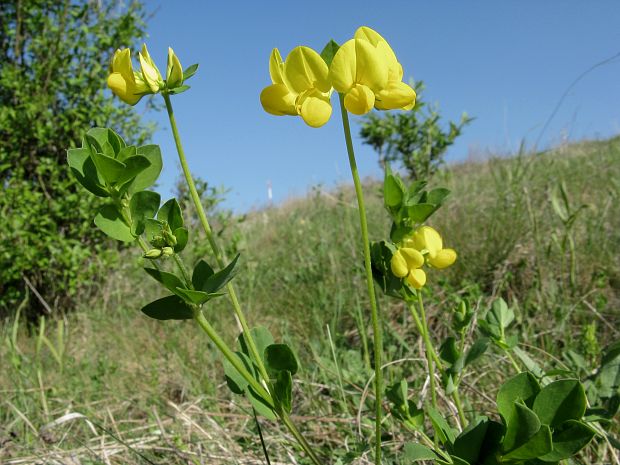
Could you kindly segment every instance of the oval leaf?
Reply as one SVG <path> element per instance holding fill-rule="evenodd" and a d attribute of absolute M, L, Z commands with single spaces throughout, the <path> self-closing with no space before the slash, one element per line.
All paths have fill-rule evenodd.
<path fill-rule="evenodd" d="M 123 220 L 115 205 L 104 205 L 99 209 L 94 221 L 98 228 L 111 238 L 125 242 L 130 242 L 135 240 L 135 237 L 132 235 L 129 227 Z"/>
<path fill-rule="evenodd" d="M 143 307 L 141 311 L 149 317 L 160 320 L 178 320 L 193 319 L 193 309 L 185 303 L 181 298 L 175 295 L 171 295 L 152 302 Z"/>
<path fill-rule="evenodd" d="M 543 388 L 534 401 L 533 409 L 540 419 L 542 423 L 554 427 L 558 426 L 568 420 L 577 420 L 581 419 L 585 412 L 587 403 L 584 388 L 578 380 L 574 379 L 566 379 L 553 382 Z"/>

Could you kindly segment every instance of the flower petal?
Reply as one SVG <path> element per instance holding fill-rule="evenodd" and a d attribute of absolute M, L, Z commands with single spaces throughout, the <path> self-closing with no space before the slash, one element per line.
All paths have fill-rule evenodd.
<path fill-rule="evenodd" d="M 298 112 L 305 122 L 307 124 L 312 127 L 320 127 L 327 123 L 331 116 L 332 108 L 328 98 L 316 91 L 311 94 L 311 95 L 302 97 L 298 104 Z"/>
<path fill-rule="evenodd" d="M 418 268 L 411 271 L 407 278 L 407 282 L 416 289 L 420 289 L 425 285 L 426 281 L 426 274 L 423 270 Z"/>
<path fill-rule="evenodd" d="M 345 95 L 344 102 L 345 108 L 351 113 L 358 115 L 362 115 L 367 113 L 372 110 L 372 109 L 375 104 L 375 96 L 372 90 L 366 86 L 357 84 Z"/>
<path fill-rule="evenodd" d="M 378 49 L 369 42 L 365 40 L 355 39 L 356 69 L 356 75 L 355 79 L 356 83 L 363 84 L 369 87 L 376 93 L 380 92 L 387 85 L 388 77 L 388 68 L 385 56 L 380 53 Z"/>
<path fill-rule="evenodd" d="M 368 27 L 362 25 L 355 33 L 354 38 L 359 39 L 366 40 L 376 47 L 386 60 L 389 71 L 388 79 L 400 81 L 403 74 L 402 67 L 398 61 L 395 54 L 389 44 L 379 33 Z"/>
<path fill-rule="evenodd" d="M 148 85 L 152 93 L 157 93 L 160 88 L 159 81 L 161 81 L 161 75 L 156 67 L 152 65 L 146 57 L 141 53 L 139 53 L 139 59 L 143 76 L 145 81 Z"/>
<path fill-rule="evenodd" d="M 274 48 L 271 53 L 269 63 L 269 72 L 271 79 L 274 84 L 283 84 L 283 71 L 284 63 L 281 57 L 279 50 L 276 48 Z"/>
<path fill-rule="evenodd" d="M 397 277 L 401 278 L 407 276 L 409 272 L 409 269 L 406 261 L 399 248 L 392 256 L 390 263 L 392 273 Z"/>
<path fill-rule="evenodd" d="M 452 249 L 441 249 L 434 258 L 429 258 L 429 262 L 432 266 L 436 268 L 441 269 L 451 266 L 456 260 L 457 256 L 456 252 Z"/>
<path fill-rule="evenodd" d="M 183 83 L 183 70 L 180 61 L 174 52 L 172 48 L 168 47 L 168 57 L 167 66 L 166 81 L 168 88 L 173 88 L 179 86 Z"/>
<path fill-rule="evenodd" d="M 422 267 L 425 261 L 423 255 L 417 250 L 413 248 L 401 248 L 400 251 L 405 259 L 410 270 Z"/>
<path fill-rule="evenodd" d="M 131 55 L 130 49 L 126 49 L 121 50 L 119 49 L 115 52 L 112 63 L 112 72 L 121 74 L 125 80 L 129 81 L 133 81 L 133 70 L 131 60 Z"/>
<path fill-rule="evenodd" d="M 426 250 L 430 258 L 434 258 L 436 255 L 443 247 L 442 239 L 438 232 L 429 226 L 422 226 L 415 231 L 411 239 L 413 246 L 420 251 Z"/>
<path fill-rule="evenodd" d="M 416 94 L 413 88 L 402 82 L 398 81 L 390 81 L 385 89 L 378 93 L 376 97 L 375 107 L 381 110 L 404 109 L 411 109 L 415 104 Z"/>
<path fill-rule="evenodd" d="M 355 40 L 351 39 L 343 44 L 338 50 L 334 56 L 331 64 L 329 68 L 329 78 L 334 88 L 337 92 L 344 93 L 348 92 L 355 85 L 356 67 Z"/>
<path fill-rule="evenodd" d="M 329 92 L 331 86 L 328 77 L 328 66 L 318 53 L 309 47 L 302 46 L 298 46 L 290 52 L 285 61 L 283 77 L 285 83 L 290 90 L 298 94 L 311 89 L 317 89 L 321 92 Z"/>
<path fill-rule="evenodd" d="M 284 115 L 292 115 L 296 116 L 298 114 L 295 107 L 295 95 L 289 92 L 288 88 L 283 84 L 273 84 L 265 88 L 264 88 L 260 95 L 260 101 L 265 111 L 271 114 L 279 116 Z"/>
<path fill-rule="evenodd" d="M 124 102 L 130 105 L 135 105 L 141 98 L 143 94 L 136 93 L 136 90 L 132 82 L 127 82 L 124 77 L 120 72 L 116 72 L 109 75 L 107 81 L 108 86 L 112 91 L 116 95 Z"/>

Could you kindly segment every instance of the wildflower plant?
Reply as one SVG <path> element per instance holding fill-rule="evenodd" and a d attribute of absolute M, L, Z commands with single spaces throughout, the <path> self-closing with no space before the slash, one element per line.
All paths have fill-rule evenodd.
<path fill-rule="evenodd" d="M 388 238 L 370 243 L 362 189 L 353 148 L 348 113 L 359 115 L 375 110 L 410 110 L 415 104 L 415 91 L 403 82 L 403 69 L 389 43 L 371 28 L 361 27 L 341 46 L 332 40 L 319 53 L 306 46 L 295 47 L 283 60 L 277 48 L 272 51 L 268 64 L 271 83 L 260 94 L 261 105 L 269 114 L 299 116 L 308 126 L 318 128 L 326 123 L 332 115 L 331 96 L 337 92 L 346 147 L 357 198 L 366 281 L 374 340 L 374 462 L 382 464 L 384 423 L 396 421 L 418 438 L 397 451 L 397 461 L 431 460 L 441 464 L 523 464 L 556 463 L 577 454 L 600 429 L 586 418 L 585 389 L 577 379 L 560 379 L 533 366 L 526 353 L 519 349 L 517 338 L 507 333 L 515 315 L 503 300 L 497 300 L 485 315 L 478 315 L 464 299 L 452 313 L 451 334 L 436 348 L 424 308 L 423 294 L 429 293 L 437 274 L 457 261 L 457 253 L 428 222 L 449 196 L 447 188 L 428 188 L 425 179 L 408 184 L 386 165 L 383 187 L 384 206 L 393 223 Z M 195 64 L 183 71 L 178 57 L 169 49 L 165 80 L 144 46 L 139 54 L 140 71 L 134 71 L 129 50 L 118 50 L 113 58 L 107 84 L 115 95 L 132 106 L 147 94 L 160 94 L 164 99 L 185 180 L 215 262 L 200 259 L 189 269 L 181 255 L 192 237 L 176 198 L 162 203 L 159 194 L 148 189 L 156 182 L 163 164 L 158 146 L 130 146 L 110 128 L 93 128 L 84 135 L 81 148 L 68 150 L 68 162 L 78 182 L 92 194 L 109 200 L 96 214 L 93 222 L 112 239 L 137 243 L 150 264 L 144 271 L 167 290 L 168 295 L 143 306 L 142 313 L 157 320 L 194 320 L 223 355 L 226 383 L 232 392 L 246 397 L 257 415 L 284 424 L 312 464 L 326 463 L 292 422 L 293 380 L 301 365 L 291 347 L 275 341 L 269 330 L 261 326 L 249 326 L 232 280 L 239 271 L 239 254 L 228 262 L 210 225 L 185 156 L 170 97 L 189 89 L 186 82 L 198 70 Z M 383 378 L 382 323 L 375 288 L 405 304 L 424 343 L 430 399 L 417 405 L 409 399 L 409 383 L 403 378 L 385 389 Z M 493 346 L 502 350 L 518 373 L 502 385 L 497 396 L 497 419 L 465 410 L 459 390 L 465 370 Z M 227 295 L 241 332 L 235 348 L 230 347 L 212 325 L 209 301 Z M 451 398 L 459 416 L 455 425 L 442 411 L 441 392 Z M 384 417 L 384 400 L 390 404 L 393 420 Z M 479 337 L 467 348 L 466 337 L 474 332 Z"/>

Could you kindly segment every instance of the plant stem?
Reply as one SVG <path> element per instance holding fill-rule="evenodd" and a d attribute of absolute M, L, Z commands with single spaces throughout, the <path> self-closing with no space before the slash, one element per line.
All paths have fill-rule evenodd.
<path fill-rule="evenodd" d="M 322 465 L 322 463 L 303 436 L 299 431 L 286 412 L 280 410 L 279 415 L 283 422 L 308 456 L 315 465 Z"/>
<path fill-rule="evenodd" d="M 169 94 L 163 93 L 164 98 L 173 136 L 185 178 L 200 221 L 217 263 L 220 268 L 224 268 L 225 265 L 221 250 L 216 242 L 198 193 L 186 159 L 170 98 Z M 253 377 L 210 325 L 200 310 L 195 313 L 195 319 L 222 353 L 248 382 L 256 392 L 271 403 L 270 407 L 274 407 L 270 392 Z M 262 355 L 258 351 L 257 347 L 238 299 L 233 285 L 229 282 L 226 287 L 238 321 L 242 329 L 251 354 L 265 383 L 270 387 L 270 379 L 263 361 Z M 292 422 L 286 413 L 279 412 L 280 418 L 294 436 L 300 445 L 316 465 L 321 464 L 310 446 Z"/>
<path fill-rule="evenodd" d="M 176 252 L 173 256 L 173 257 L 183 277 L 188 288 L 193 289 L 192 282 L 189 276 L 189 274 L 182 260 Z"/>
<path fill-rule="evenodd" d="M 520 367 L 508 349 L 504 349 L 504 351 L 508 358 L 511 363 L 517 372 L 517 373 L 521 373 L 522 371 Z"/>
<path fill-rule="evenodd" d="M 175 143 L 184 175 L 194 204 L 200 221 L 219 267 L 223 269 L 225 265 L 221 251 L 216 241 L 206 215 L 199 195 L 196 189 L 195 184 L 184 153 L 169 94 L 163 94 L 167 110 Z M 250 351 L 252 356 L 255 360 L 260 372 L 262 378 L 268 383 L 269 378 L 261 356 L 258 352 L 257 347 L 251 333 L 244 314 L 241 308 L 234 288 L 232 283 L 228 283 L 226 287 L 236 315 L 245 336 Z"/>
<path fill-rule="evenodd" d="M 383 347 L 379 311 L 376 299 L 371 264 L 370 247 L 367 222 L 362 188 L 354 153 L 348 116 L 344 103 L 344 94 L 339 94 L 340 107 L 346 146 L 358 204 L 360 224 L 362 237 L 367 286 L 370 302 L 374 341 L 375 399 L 376 404 L 375 421 L 375 465 L 381 465 L 381 434 L 383 381 L 381 368 Z"/>
<path fill-rule="evenodd" d="M 426 351 L 427 363 L 429 372 L 432 403 L 433 407 L 437 409 L 437 400 L 435 382 L 435 368 L 433 362 L 433 354 L 434 350 L 429 336 L 428 329 L 421 292 L 419 290 L 417 294 L 419 310 L 420 310 L 421 322 L 423 329 L 423 333 L 422 335 L 424 340 Z"/>
<path fill-rule="evenodd" d="M 237 370 L 257 393 L 269 403 L 271 408 L 274 408 L 272 397 L 262 385 L 250 374 L 241 361 L 226 344 L 220 337 L 204 316 L 201 310 L 197 309 L 194 314 L 194 318 L 203 330 L 225 357 Z"/>

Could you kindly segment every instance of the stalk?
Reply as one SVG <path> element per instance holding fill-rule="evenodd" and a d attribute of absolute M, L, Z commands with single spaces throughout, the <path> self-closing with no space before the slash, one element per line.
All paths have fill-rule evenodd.
<path fill-rule="evenodd" d="M 370 247 L 367 222 L 362 188 L 354 153 L 348 116 L 344 103 L 344 95 L 339 94 L 342 122 L 349 162 L 354 183 L 358 206 L 361 232 L 362 236 L 367 287 L 370 301 L 374 340 L 375 398 L 376 405 L 375 420 L 375 465 L 381 465 L 381 432 L 382 410 L 382 386 L 383 382 L 381 369 L 383 349 L 379 310 L 376 299 L 371 264 Z"/>
<path fill-rule="evenodd" d="M 170 98 L 169 94 L 163 93 L 164 98 L 171 126 L 173 136 L 184 175 L 201 224 L 203 228 L 217 263 L 220 268 L 224 268 L 225 265 L 220 248 L 216 241 L 194 183 L 193 178 L 186 159 Z M 236 315 L 245 336 L 250 351 L 257 364 L 262 378 L 268 383 L 269 377 L 261 356 L 258 352 L 254 339 L 251 334 L 247 321 L 239 303 L 234 286 L 229 282 L 226 287 Z"/>

